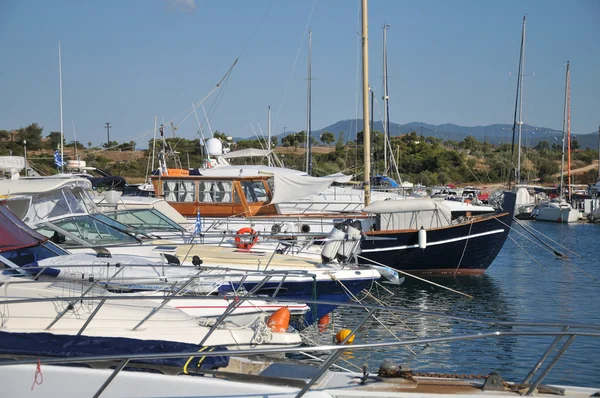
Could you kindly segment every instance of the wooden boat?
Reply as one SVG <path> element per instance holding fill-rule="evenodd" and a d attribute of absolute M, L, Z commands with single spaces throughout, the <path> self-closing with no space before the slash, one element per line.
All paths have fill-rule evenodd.
<path fill-rule="evenodd" d="M 269 176 L 241 177 L 209 177 L 194 175 L 168 174 L 170 175 L 153 176 L 152 181 L 157 196 L 162 197 L 182 215 L 188 217 L 194 217 L 199 213 L 204 217 L 224 217 L 237 216 L 248 217 L 260 215 L 274 215 L 278 214 L 276 207 L 270 204 L 273 194 L 268 182 Z"/>

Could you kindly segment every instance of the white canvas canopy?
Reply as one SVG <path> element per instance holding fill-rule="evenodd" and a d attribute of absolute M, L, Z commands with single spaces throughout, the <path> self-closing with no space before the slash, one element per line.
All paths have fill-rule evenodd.
<path fill-rule="evenodd" d="M 93 213 L 100 212 L 89 195 L 91 188 L 91 184 L 87 179 L 73 178 L 44 178 L 42 179 L 23 179 L 15 181 L 0 181 L 0 194 L 9 195 L 16 195 L 32 199 L 31 200 L 30 206 L 23 220 L 28 224 L 33 225 L 46 220 L 63 217 L 70 214 Z"/>
<path fill-rule="evenodd" d="M 451 209 L 441 201 L 436 201 L 429 199 L 412 199 L 410 200 L 401 200 L 377 201 L 364 208 L 365 212 L 377 214 L 377 230 L 394 230 L 419 229 L 423 227 L 427 229 L 447 226 L 451 224 Z"/>
<path fill-rule="evenodd" d="M 336 179 L 336 177 L 314 177 L 305 175 L 274 174 L 274 195 L 271 201 L 272 204 L 287 203 L 303 198 L 320 193 L 329 187 Z"/>
<path fill-rule="evenodd" d="M 231 152 L 220 156 L 225 159 L 229 159 L 249 157 L 267 157 L 272 151 L 262 149 L 250 148 L 240 150 Z"/>

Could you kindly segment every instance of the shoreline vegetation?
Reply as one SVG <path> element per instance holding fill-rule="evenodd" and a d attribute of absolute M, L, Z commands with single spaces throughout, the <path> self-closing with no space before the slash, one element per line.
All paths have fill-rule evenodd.
<path fill-rule="evenodd" d="M 388 175 L 428 187 L 452 183 L 461 185 L 490 186 L 502 185 L 507 182 L 516 162 L 516 147 L 511 159 L 511 145 L 482 142 L 470 135 L 461 141 L 445 140 L 412 132 L 390 138 L 393 157 L 398 167 L 390 166 L 390 155 L 388 146 Z M 143 182 L 149 171 L 153 140 L 146 143 L 112 141 L 99 146 L 77 142 L 78 158 L 86 162 L 87 166 L 96 167 L 114 175 L 122 176 L 132 183 Z M 31 166 L 41 174 L 46 175 L 57 173 L 52 152 L 60 146 L 60 132 L 51 132 L 45 136 L 41 126 L 34 123 L 26 127 L 10 131 L 0 129 L 0 156 L 14 155 L 23 157 L 24 151 L 23 139 L 27 141 L 27 159 Z M 361 180 L 363 149 L 362 132 L 357 133 L 357 139 L 346 141 L 343 133 L 336 138 L 334 134 L 325 132 L 317 139 L 313 137 L 313 175 L 320 176 L 341 172 L 355 175 L 357 180 Z M 555 142 L 541 141 L 533 147 L 522 147 L 521 174 L 523 181 L 532 184 L 552 186 L 558 184 L 562 146 Z M 302 131 L 281 138 L 273 137 L 272 144 L 275 153 L 288 168 L 304 170 L 306 133 Z M 598 151 L 593 149 L 581 149 L 576 141 L 572 141 L 572 172 L 575 184 L 592 184 L 598 180 Z M 201 168 L 203 156 L 200 140 L 176 137 L 165 139 L 172 150 L 177 151 L 182 167 Z M 376 130 L 372 135 L 372 175 L 384 174 L 383 134 Z M 231 150 L 267 147 L 264 140 L 248 139 L 231 143 Z M 75 159 L 75 142 L 64 142 L 64 161 Z M 233 159 L 232 164 L 257 163 L 259 159 Z M 226 134 L 216 131 L 214 136 L 226 143 Z M 175 167 L 173 157 L 168 158 L 168 167 Z M 162 143 L 157 140 L 156 151 L 160 150 Z M 137 150 L 136 146 L 148 147 Z"/>

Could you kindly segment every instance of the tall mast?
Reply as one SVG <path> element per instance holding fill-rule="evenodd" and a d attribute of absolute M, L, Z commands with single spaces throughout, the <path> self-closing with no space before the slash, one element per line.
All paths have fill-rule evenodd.
<path fill-rule="evenodd" d="M 271 147 L 271 108 L 269 104 L 268 109 L 268 139 L 267 148 L 269 153 L 268 154 L 268 166 L 271 166 L 271 153 L 270 155 Z"/>
<path fill-rule="evenodd" d="M 567 156 L 568 160 L 567 165 L 567 171 L 568 183 L 567 185 L 569 193 L 568 197 L 570 202 L 572 197 L 571 174 L 571 142 L 570 119 L 570 79 L 569 62 L 567 65 L 567 79 L 566 83 L 567 97 L 566 111 L 567 117 Z"/>
<path fill-rule="evenodd" d="M 525 58 L 525 51 L 526 29 L 526 16 L 524 16 L 523 22 L 522 33 L 522 37 L 521 52 L 520 57 L 522 61 L 521 64 L 521 68 L 519 72 L 521 81 L 519 93 L 519 118 L 518 125 L 519 123 L 518 140 L 519 145 L 518 148 L 518 159 L 517 166 L 519 171 L 517 183 L 521 183 L 521 162 L 522 140 L 523 110 L 523 102 L 524 80 Z"/>
<path fill-rule="evenodd" d="M 64 161 L 64 149 L 63 144 L 64 140 L 63 123 L 63 102 L 62 95 L 63 97 L 62 88 L 62 70 L 61 49 L 60 42 L 58 43 L 59 63 L 59 91 L 60 113 L 60 145 L 61 161 L 65 162 Z M 61 164 L 61 173 L 63 170 L 64 166 Z"/>
<path fill-rule="evenodd" d="M 598 181 L 600 181 L 600 127 L 599 125 L 598 132 Z"/>
<path fill-rule="evenodd" d="M 561 168 L 560 191 L 560 198 L 563 199 L 564 197 L 564 179 L 565 157 L 565 149 L 567 134 L 567 113 L 569 89 L 569 71 L 570 65 L 568 60 L 566 67 L 566 72 L 565 95 L 564 105 L 563 126 L 562 151 Z"/>
<path fill-rule="evenodd" d="M 362 85 L 363 118 L 364 166 L 364 176 L 363 180 L 364 192 L 364 205 L 368 206 L 371 200 L 370 183 L 370 137 L 369 114 L 369 87 L 368 54 L 368 23 L 367 0 L 362 0 Z"/>
<path fill-rule="evenodd" d="M 387 159 L 387 147 L 389 139 L 389 112 L 388 101 L 389 97 L 388 94 L 387 71 L 387 30 L 390 26 L 384 23 L 383 28 L 383 91 L 384 89 L 383 98 L 383 102 L 384 110 L 383 114 L 384 120 L 383 119 L 384 141 L 384 175 L 386 175 L 388 170 Z"/>
<path fill-rule="evenodd" d="M 515 182 L 516 184 L 520 183 L 521 153 L 522 123 L 522 93 L 524 62 L 524 57 L 525 53 L 524 50 L 526 26 L 526 14 L 523 18 L 522 33 L 518 73 L 516 98 L 513 127 L 512 129 L 513 133 L 512 140 L 512 148 L 511 159 L 513 159 L 516 130 L 518 125 L 518 145 L 517 166 L 515 170 Z"/>
<path fill-rule="evenodd" d="M 306 173 L 310 175 L 312 172 L 312 154 L 311 131 L 311 63 L 312 41 L 312 30 L 309 31 L 308 52 L 308 67 L 307 110 L 307 120 L 306 157 Z"/>

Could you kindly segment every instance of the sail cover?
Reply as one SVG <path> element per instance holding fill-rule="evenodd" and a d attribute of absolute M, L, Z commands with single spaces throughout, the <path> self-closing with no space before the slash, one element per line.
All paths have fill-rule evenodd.
<path fill-rule="evenodd" d="M 261 149 L 252 148 L 248 148 L 244 149 L 227 153 L 227 154 L 222 155 L 223 158 L 228 159 L 248 157 L 267 157 L 272 151 Z"/>
<path fill-rule="evenodd" d="M 48 238 L 34 231 L 27 226 L 10 211 L 6 205 L 6 201 L 2 201 L 0 204 L 0 252 L 2 252 L 33 246 L 46 241 Z"/>
<path fill-rule="evenodd" d="M 323 191 L 331 185 L 336 179 L 336 177 L 314 177 L 306 175 L 294 175 L 274 174 L 274 194 L 270 204 L 287 203 L 319 193 Z"/>

